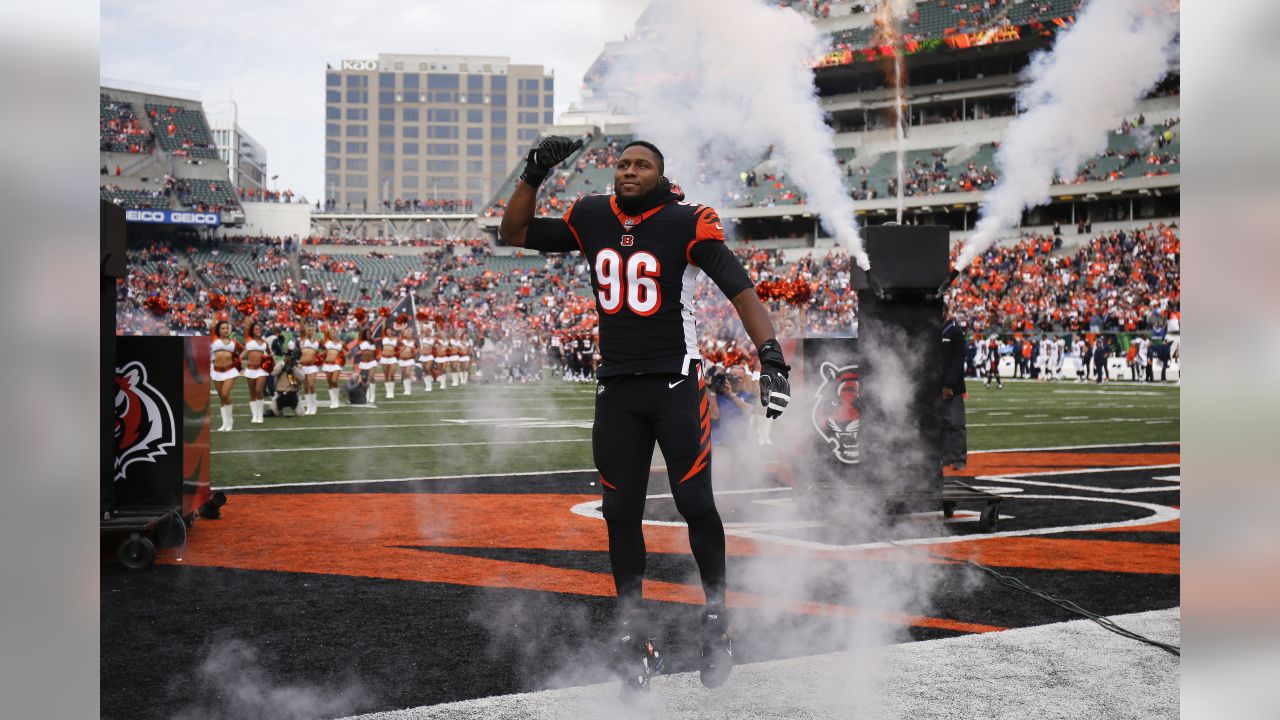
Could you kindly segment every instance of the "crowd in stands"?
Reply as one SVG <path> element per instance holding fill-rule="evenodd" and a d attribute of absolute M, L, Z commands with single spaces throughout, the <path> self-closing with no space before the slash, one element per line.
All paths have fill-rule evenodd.
<path fill-rule="evenodd" d="M 373 212 L 382 213 L 474 213 L 474 202 L 469 199 L 438 199 L 434 198 L 422 199 L 397 199 L 375 202 Z M 315 205 L 316 209 L 331 212 L 339 212 L 339 202 L 331 197 L 322 204 L 318 199 Z M 359 212 L 370 212 L 367 198 L 360 203 Z M 354 212 L 350 200 L 342 206 L 342 211 Z"/>
<path fill-rule="evenodd" d="M 131 103 L 115 100 L 104 93 L 100 93 L 100 151 L 122 153 L 147 154 L 152 151 L 155 139 L 154 132 L 144 130 Z"/>
<path fill-rule="evenodd" d="M 460 335 L 480 352 L 487 378 L 522 380 L 535 377 L 545 358 L 577 341 L 588 347 L 597 323 L 588 270 L 580 255 L 494 255 L 484 251 L 484 241 L 473 239 L 470 252 L 458 253 L 456 244 L 437 240 L 412 256 L 371 250 L 360 254 L 332 254 L 306 248 L 297 254 L 299 271 L 293 269 L 279 239 L 259 238 L 202 249 L 174 250 L 163 243 L 130 252 L 131 275 L 120 283 L 120 333 L 203 333 L 212 317 L 223 316 L 242 326 L 241 310 L 250 309 L 269 325 L 293 330 L 300 321 L 333 323 L 349 339 L 365 324 L 412 307 L 421 325 Z M 1177 226 L 1153 225 L 1135 230 L 1104 233 L 1071 251 L 1064 251 L 1057 236 L 1030 236 L 989 249 L 963 271 L 946 294 L 951 306 L 971 331 L 985 335 L 1036 332 L 1143 332 L 1180 309 L 1180 242 Z M 783 336 L 847 335 L 856 327 L 857 297 L 853 289 L 849 256 L 843 253 L 807 254 L 789 262 L 779 250 L 740 246 L 734 249 Z M 752 347 L 730 303 L 702 276 L 693 295 L 703 355 L 717 362 L 750 356 Z M 574 378 L 590 374 L 579 365 L 563 371 Z"/>
<path fill-rule="evenodd" d="M 287 189 L 283 191 L 275 191 L 264 188 L 237 188 L 237 195 L 242 202 L 261 202 L 284 203 L 293 203 L 295 195 L 291 189 Z"/>

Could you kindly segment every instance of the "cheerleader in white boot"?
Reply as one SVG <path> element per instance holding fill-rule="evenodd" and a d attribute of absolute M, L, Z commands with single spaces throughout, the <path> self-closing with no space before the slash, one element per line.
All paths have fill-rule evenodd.
<path fill-rule="evenodd" d="M 219 395 L 222 424 L 217 431 L 231 431 L 233 427 L 233 415 L 232 392 L 235 380 L 240 374 L 236 367 L 237 344 L 230 336 L 230 327 L 228 321 L 220 320 L 214 324 L 211 340 L 211 380 Z"/>
<path fill-rule="evenodd" d="M 316 414 L 317 407 L 315 385 L 320 372 L 321 359 L 320 352 L 320 342 L 314 338 L 314 329 L 309 323 L 303 322 L 300 327 L 300 339 L 299 346 L 301 354 L 299 364 L 304 377 L 303 390 L 302 415 L 312 415 Z"/>
<path fill-rule="evenodd" d="M 398 350 L 398 366 L 404 393 L 407 396 L 411 395 L 411 386 L 417 351 L 416 342 L 413 337 L 411 329 L 406 327 L 401 332 Z"/>
<path fill-rule="evenodd" d="M 433 348 L 434 361 L 433 368 L 433 375 L 441 390 L 447 387 L 447 382 L 448 378 L 447 373 L 449 367 L 450 353 L 445 336 L 442 332 L 441 334 L 436 336 Z"/>
<path fill-rule="evenodd" d="M 399 339 L 390 324 L 384 324 L 380 341 L 381 349 L 378 362 L 382 369 L 386 399 L 393 399 L 395 395 L 394 390 L 396 368 L 399 361 L 397 354 Z"/>
<path fill-rule="evenodd" d="M 368 327 L 360 329 L 355 362 L 356 370 L 364 374 L 367 383 L 366 396 L 367 406 L 376 407 L 375 398 L 375 388 L 376 378 L 374 373 L 379 363 L 377 357 L 378 349 L 373 340 L 372 333 Z"/>
<path fill-rule="evenodd" d="M 331 326 L 325 328 L 322 350 L 323 361 L 320 369 L 326 376 L 330 409 L 339 409 L 339 403 L 340 373 L 345 362 L 344 345 L 339 341 L 336 330 Z"/>
<path fill-rule="evenodd" d="M 465 338 L 460 341 L 459 350 L 460 354 L 459 359 L 459 376 L 462 385 L 466 385 L 469 378 L 472 357 L 471 356 L 471 345 Z"/>
<path fill-rule="evenodd" d="M 434 339 L 428 336 L 422 339 L 418 344 L 418 362 L 422 369 L 424 383 L 426 392 L 431 392 L 433 384 L 434 346 Z"/>
<path fill-rule="evenodd" d="M 248 382 L 250 394 L 251 423 L 259 424 L 263 423 L 264 411 L 264 395 L 266 380 L 269 374 L 264 365 L 268 344 L 261 336 L 262 328 L 260 322 L 254 321 L 249 324 L 245 337 L 244 348 L 244 375 Z"/>

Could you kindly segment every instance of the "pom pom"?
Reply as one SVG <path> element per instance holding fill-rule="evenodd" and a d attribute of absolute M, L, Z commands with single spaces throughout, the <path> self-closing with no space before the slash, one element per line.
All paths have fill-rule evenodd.
<path fill-rule="evenodd" d="M 386 318 L 390 316 L 391 312 L 389 308 L 384 307 L 380 307 L 377 312 L 380 318 Z"/>
<path fill-rule="evenodd" d="M 226 296 L 218 293 L 210 294 L 209 301 L 210 308 L 216 312 L 220 312 L 226 309 L 228 302 Z"/>
<path fill-rule="evenodd" d="M 237 303 L 237 308 L 242 315 L 251 316 L 256 313 L 256 306 L 253 297 L 246 297 Z"/>

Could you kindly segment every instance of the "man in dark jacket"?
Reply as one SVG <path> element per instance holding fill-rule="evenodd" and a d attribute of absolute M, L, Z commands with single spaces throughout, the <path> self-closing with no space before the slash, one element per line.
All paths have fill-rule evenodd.
<path fill-rule="evenodd" d="M 965 422 L 964 397 L 966 390 L 964 367 L 965 359 L 965 335 L 953 315 L 948 310 L 941 337 L 942 346 L 943 380 L 942 394 L 943 400 L 943 464 L 958 470 L 965 469 L 967 462 L 967 434 Z"/>

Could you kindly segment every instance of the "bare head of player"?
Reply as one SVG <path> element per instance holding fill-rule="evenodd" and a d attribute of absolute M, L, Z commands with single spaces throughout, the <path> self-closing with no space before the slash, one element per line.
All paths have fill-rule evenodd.
<path fill-rule="evenodd" d="M 651 148 L 643 145 L 631 145 L 625 149 L 619 158 L 615 167 L 615 176 L 614 183 L 617 195 L 626 198 L 639 198 L 648 195 L 658 184 L 664 172 L 663 158 Z"/>

